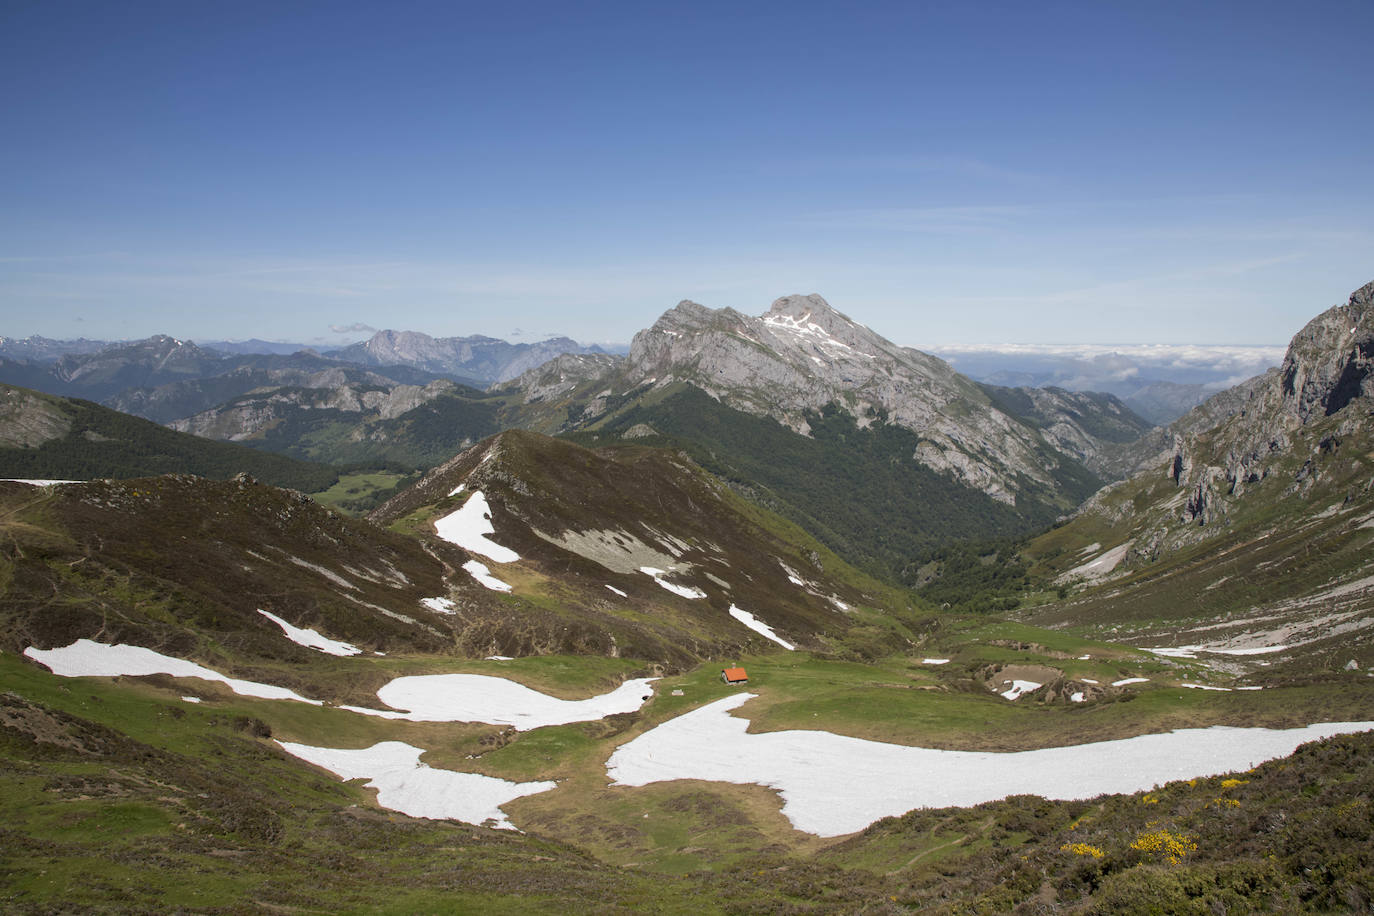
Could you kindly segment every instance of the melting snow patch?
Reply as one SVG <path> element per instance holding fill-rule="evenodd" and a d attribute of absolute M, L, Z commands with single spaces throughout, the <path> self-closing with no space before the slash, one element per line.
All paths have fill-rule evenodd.
<path fill-rule="evenodd" d="M 194 704 L 198 704 L 202 702 L 200 698 L 192 696 L 182 696 L 181 699 L 185 702 Z"/>
<path fill-rule="evenodd" d="M 42 487 L 81 482 L 82 481 L 51 479 L 26 479 L 8 478 L 4 481 L 19 483 L 37 487 Z"/>
<path fill-rule="evenodd" d="M 1181 686 L 1186 688 L 1226 692 L 1230 692 L 1231 688 L 1220 687 L 1189 683 L 1182 683 Z"/>
<path fill-rule="evenodd" d="M 376 695 L 392 710 L 378 710 L 351 706 L 341 707 L 354 712 L 385 718 L 427 722 L 476 722 L 512 726 L 519 730 L 528 730 L 545 726 L 597 720 L 613 714 L 634 712 L 640 708 L 650 693 L 649 685 L 655 678 L 631 679 L 609 693 L 582 700 L 565 700 L 542 693 L 506 678 L 472 674 L 442 674 L 398 677 L 380 689 Z"/>
<path fill-rule="evenodd" d="M 464 505 L 454 512 L 435 521 L 434 526 L 438 537 L 472 552 L 480 554 L 498 563 L 510 563 L 521 559 L 515 551 L 491 541 L 485 535 L 494 534 L 489 506 L 482 491 L 478 490 L 473 492 Z"/>
<path fill-rule="evenodd" d="M 1289 730 L 1230 728 L 1191 729 L 1114 741 L 1013 753 L 943 751 L 876 742 L 815 731 L 747 732 L 749 720 L 728 714 L 754 695 L 730 696 L 676 718 L 618 747 L 607 764 L 614 785 L 638 786 L 681 778 L 764 785 L 781 792 L 784 813 L 796 829 L 823 836 L 837 836 L 860 830 L 881 817 L 894 816 L 919 807 L 971 806 L 1017 794 L 1033 794 L 1052 799 L 1083 799 L 1106 793 L 1132 793 L 1174 780 L 1245 770 L 1263 761 L 1290 754 L 1300 744 L 1332 735 L 1374 729 L 1374 722 L 1327 723 Z"/>
<path fill-rule="evenodd" d="M 1133 678 L 1128 678 L 1112 682 L 1112 686 L 1117 687 L 1146 682 L 1150 679 L 1137 676 Z"/>
<path fill-rule="evenodd" d="M 1080 679 L 1085 683 L 1094 685 L 1098 685 L 1100 683 L 1096 680 L 1087 678 Z"/>
<path fill-rule="evenodd" d="M 1195 654 L 1197 647 L 1193 646 L 1175 647 L 1174 648 L 1164 647 L 1148 647 L 1144 650 L 1163 657 L 1190 659 L 1196 659 L 1197 655 Z"/>
<path fill-rule="evenodd" d="M 607 584 L 606 583 L 605 588 L 609 590 L 615 594 L 623 598 L 628 597 L 627 593 L 611 585 Z"/>
<path fill-rule="evenodd" d="M 1001 696 L 1010 701 L 1015 701 L 1021 697 L 1038 689 L 1043 685 L 1035 682 L 1020 680 L 1012 680 L 1010 688 L 1000 693 Z"/>
<path fill-rule="evenodd" d="M 327 654 L 338 656 L 351 656 L 361 654 L 362 650 L 350 644 L 334 640 L 324 636 L 315 630 L 295 627 L 283 619 L 259 608 L 258 613 L 280 626 L 286 637 L 299 645 Z"/>
<path fill-rule="evenodd" d="M 465 483 L 460 483 L 447 494 L 448 497 L 452 497 L 457 495 L 462 492 L 465 488 Z"/>
<path fill-rule="evenodd" d="M 491 656 L 487 656 L 484 660 L 506 661 L 513 660 L 513 657 L 511 657 L 500 655 L 495 655 Z"/>
<path fill-rule="evenodd" d="M 513 587 L 490 574 L 490 570 L 482 562 L 471 560 L 464 564 L 462 568 L 467 572 L 480 584 L 489 589 L 504 592 L 511 592 Z"/>
<path fill-rule="evenodd" d="M 1073 693 L 1070 698 L 1071 702 L 1080 703 L 1085 701 L 1085 693 L 1081 691 Z"/>
<path fill-rule="evenodd" d="M 934 665 L 943 665 L 948 663 L 951 660 L 947 658 L 924 658 L 922 661 L 923 664 Z"/>
<path fill-rule="evenodd" d="M 795 646 L 778 636 L 769 625 L 759 620 L 752 614 L 739 608 L 732 604 L 729 609 L 729 614 L 745 626 L 789 650 L 795 650 Z"/>
<path fill-rule="evenodd" d="M 669 582 L 661 577 L 666 574 L 664 570 L 653 567 L 645 566 L 640 568 L 641 572 L 652 577 L 656 583 L 665 589 L 684 598 L 693 599 L 702 599 L 707 597 L 705 592 L 696 587 L 679 585 Z"/>
<path fill-rule="evenodd" d="M 54 674 L 65 677 L 96 676 L 100 677 L 166 675 L 194 678 L 223 683 L 237 694 L 256 698 L 293 700 L 319 706 L 321 701 L 305 698 L 286 688 L 231 678 L 195 663 L 167 656 L 145 648 L 119 644 L 101 644 L 88 639 L 80 639 L 69 646 L 50 650 L 41 650 L 31 647 L 24 650 L 24 655 L 48 667 Z"/>
<path fill-rule="evenodd" d="M 1077 657 L 1077 660 L 1089 660 L 1091 656 L 1087 654 Z"/>
<path fill-rule="evenodd" d="M 456 605 L 451 599 L 444 597 L 422 598 L 420 603 L 425 607 L 437 613 L 448 615 L 452 615 L 456 613 Z"/>
<path fill-rule="evenodd" d="M 509 830 L 515 829 L 499 806 L 516 798 L 548 791 L 557 785 L 551 781 L 516 783 L 483 775 L 431 768 L 419 760 L 423 749 L 400 742 L 387 741 L 359 750 L 336 749 L 277 741 L 290 754 L 332 772 L 343 780 L 367 778 L 366 787 L 377 789 L 377 803 L 383 807 L 415 817 L 434 819 L 452 819 Z"/>

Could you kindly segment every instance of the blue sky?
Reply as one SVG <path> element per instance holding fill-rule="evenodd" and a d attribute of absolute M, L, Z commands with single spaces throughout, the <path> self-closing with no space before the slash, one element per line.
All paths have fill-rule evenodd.
<path fill-rule="evenodd" d="M 1306 320 L 1374 277 L 1374 101 L 1365 45 L 1374 28 L 1372 3 L 710 3 L 127 3 L 0 0 L 0 335 L 254 337 L 320 342 L 351 336 L 330 330 L 357 325 L 530 339 L 561 332 L 585 341 L 624 341 L 682 298 L 759 314 L 779 295 L 810 291 L 903 345 L 996 343 L 1284 343 Z"/>

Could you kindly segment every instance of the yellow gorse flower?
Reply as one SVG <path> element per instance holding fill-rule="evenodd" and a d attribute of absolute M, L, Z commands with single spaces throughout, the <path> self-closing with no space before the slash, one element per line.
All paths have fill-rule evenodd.
<path fill-rule="evenodd" d="M 1139 835 L 1130 845 L 1130 848 L 1143 853 L 1160 856 L 1175 865 L 1180 864 L 1183 858 L 1198 848 L 1196 842 L 1184 834 L 1175 834 L 1163 829 Z"/>
<path fill-rule="evenodd" d="M 1095 859 L 1103 858 L 1104 854 L 1100 848 L 1081 842 L 1061 845 L 1061 851 L 1067 851 L 1079 856 L 1089 856 Z"/>

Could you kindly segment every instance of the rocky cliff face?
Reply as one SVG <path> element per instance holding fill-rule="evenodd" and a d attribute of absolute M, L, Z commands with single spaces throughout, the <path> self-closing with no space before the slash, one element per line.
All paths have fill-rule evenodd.
<path fill-rule="evenodd" d="M 65 436 L 71 430 L 71 420 L 50 398 L 36 392 L 12 386 L 0 384 L 0 448 L 33 448 L 51 440 Z"/>
<path fill-rule="evenodd" d="M 1270 498 L 1304 495 L 1322 474 L 1323 458 L 1340 450 L 1342 441 L 1368 437 L 1374 412 L 1374 286 L 1373 282 L 1355 291 L 1346 304 L 1335 306 L 1313 319 L 1292 339 L 1281 367 L 1215 396 L 1134 447 L 1138 476 L 1108 488 L 1084 505 L 1083 512 L 1142 527 L 1132 554 L 1143 559 L 1208 537 L 1234 512 L 1242 508 L 1250 491 L 1263 488 Z M 1171 488 L 1143 502 L 1124 498 L 1150 481 L 1163 478 Z M 1281 492 L 1274 492 L 1273 481 L 1282 481 Z"/>

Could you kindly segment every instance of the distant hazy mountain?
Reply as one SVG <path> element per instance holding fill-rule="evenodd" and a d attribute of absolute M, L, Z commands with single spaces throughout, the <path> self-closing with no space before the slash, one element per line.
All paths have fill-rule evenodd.
<path fill-rule="evenodd" d="M 74 340 L 55 340 L 39 336 L 31 336 L 24 338 L 0 337 L 0 358 L 18 361 L 30 361 L 38 363 L 50 363 L 65 355 L 76 354 L 94 353 L 109 346 L 108 342 L 81 338 Z"/>
<path fill-rule="evenodd" d="M 1100 391 L 1116 395 L 1134 411 L 1154 423 L 1169 423 L 1216 392 L 1268 370 L 1283 358 L 1282 346 L 1176 345 L 979 345 L 935 347 L 929 351 L 946 359 L 960 371 L 980 381 L 1001 386 L 1058 387 L 1076 391 Z"/>
<path fill-rule="evenodd" d="M 277 342 L 252 338 L 245 340 L 203 340 L 196 342 L 202 347 L 224 353 L 238 355 L 261 354 L 288 355 L 313 348 L 303 343 Z"/>
<path fill-rule="evenodd" d="M 332 358 L 367 366 L 406 365 L 438 374 L 467 377 L 484 385 L 507 381 L 561 354 L 601 352 L 597 347 L 584 347 L 567 337 L 559 337 L 533 344 L 515 343 L 483 336 L 436 338 L 419 332 L 383 330 L 365 342 L 328 352 Z"/>

